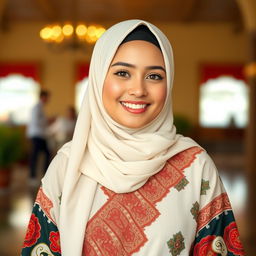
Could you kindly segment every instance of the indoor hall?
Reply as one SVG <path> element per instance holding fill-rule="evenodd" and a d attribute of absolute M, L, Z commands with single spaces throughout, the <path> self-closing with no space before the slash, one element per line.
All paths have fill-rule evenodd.
<path fill-rule="evenodd" d="M 7 187 L 0 189 L 0 256 L 12 256 L 20 254 L 32 208 L 43 173 L 43 158 L 39 158 L 36 179 L 31 180 L 29 176 L 29 163 L 31 144 L 26 134 L 29 112 L 37 99 L 38 90 L 43 89 L 50 92 L 50 98 L 46 108 L 46 114 L 51 125 L 60 117 L 65 117 L 67 109 L 70 105 L 78 111 L 86 87 L 90 61 L 94 42 L 104 31 L 117 22 L 127 19 L 144 19 L 156 25 L 166 34 L 172 45 L 174 56 L 174 81 L 172 98 L 173 102 L 174 122 L 178 132 L 191 137 L 207 150 L 217 167 L 231 202 L 243 245 L 248 256 L 253 256 L 256 252 L 255 231 L 256 227 L 254 215 L 255 210 L 256 160 L 255 156 L 256 150 L 255 89 L 256 73 L 255 65 L 256 57 L 256 3 L 252 0 L 213 0 L 206 1 L 200 0 L 172 1 L 135 1 L 119 2 L 111 0 L 107 1 L 49 1 L 7 0 L 0 3 L 0 122 L 15 138 L 6 154 L 14 156 L 16 149 L 17 159 L 8 170 L 10 182 Z M 74 36 L 75 32 L 67 35 L 58 31 L 59 27 L 55 27 L 56 36 L 51 38 L 41 30 L 51 33 L 52 29 L 57 23 L 61 25 L 84 23 L 87 27 L 80 26 L 81 35 Z M 61 145 L 52 134 L 48 139 L 52 158 Z M 6 135 L 0 133 L 0 153 Z M 85 30 L 91 33 L 83 34 Z"/>

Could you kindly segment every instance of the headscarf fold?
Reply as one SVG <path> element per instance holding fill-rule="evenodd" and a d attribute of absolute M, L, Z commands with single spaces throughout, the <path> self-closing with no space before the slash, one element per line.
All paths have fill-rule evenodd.
<path fill-rule="evenodd" d="M 117 193 L 131 192 L 138 189 L 145 184 L 148 178 L 160 171 L 169 158 L 186 149 L 197 145 L 193 140 L 176 134 L 176 129 L 173 123 L 173 117 L 171 99 L 171 93 L 174 71 L 173 55 L 170 43 L 164 34 L 155 26 L 145 21 L 139 20 L 129 20 L 117 24 L 106 31 L 97 42 L 94 48 L 90 65 L 88 85 L 81 107 L 72 141 L 60 150 L 69 155 L 67 170 L 63 186 L 62 199 L 60 210 L 60 231 L 62 255 L 67 256 L 81 256 L 85 230 L 93 202 L 93 196 L 98 183 Z M 107 114 L 102 101 L 103 84 L 110 64 L 119 46 L 126 36 L 140 25 L 146 25 L 158 40 L 164 58 L 167 80 L 167 95 L 163 109 L 156 118 L 144 127 L 136 129 L 127 128 L 117 123 Z M 78 231 L 81 238 L 77 239 Z M 90 199 L 86 196 L 90 194 Z"/>

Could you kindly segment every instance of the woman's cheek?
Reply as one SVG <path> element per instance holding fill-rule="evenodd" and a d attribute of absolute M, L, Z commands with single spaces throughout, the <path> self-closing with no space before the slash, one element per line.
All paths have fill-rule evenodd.
<path fill-rule="evenodd" d="M 153 94 L 156 101 L 161 102 L 165 102 L 165 101 L 167 94 L 167 89 L 165 85 L 161 86 L 157 88 L 155 88 L 154 92 L 151 93 Z"/>
<path fill-rule="evenodd" d="M 122 91 L 122 86 L 120 85 L 121 84 L 115 81 L 111 81 L 113 82 L 109 82 L 105 83 L 104 90 L 103 94 L 104 93 L 106 93 L 109 97 L 113 98 L 120 97 L 122 93 L 123 89 Z"/>

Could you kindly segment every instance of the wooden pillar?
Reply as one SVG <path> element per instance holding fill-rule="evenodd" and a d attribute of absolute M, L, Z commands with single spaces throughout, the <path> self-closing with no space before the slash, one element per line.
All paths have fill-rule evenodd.
<path fill-rule="evenodd" d="M 248 188 L 247 197 L 247 202 L 246 231 L 247 231 L 246 238 L 246 255 L 256 255 L 256 0 L 236 0 L 239 6 L 243 17 L 245 27 L 247 31 L 249 44 L 248 47 L 248 52 L 249 56 L 247 65 L 245 67 L 245 71 L 247 78 L 249 86 L 249 116 L 248 125 L 246 131 L 246 172 Z"/>
<path fill-rule="evenodd" d="M 246 240 L 249 251 L 247 255 L 256 255 L 256 216 L 255 218 L 256 210 L 256 31 L 249 34 L 250 46 L 250 62 L 246 65 L 245 70 L 248 81 L 249 87 L 249 120 L 246 132 L 246 170 L 248 187 L 247 206 L 247 236 Z"/>

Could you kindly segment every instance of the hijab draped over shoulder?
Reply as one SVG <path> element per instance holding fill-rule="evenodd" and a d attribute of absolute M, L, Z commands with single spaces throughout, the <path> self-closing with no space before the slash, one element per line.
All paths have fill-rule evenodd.
<path fill-rule="evenodd" d="M 186 149 L 197 145 L 193 140 L 176 134 L 176 129 L 173 123 L 173 116 L 171 95 L 174 73 L 174 66 L 172 48 L 166 36 L 155 26 L 145 21 L 139 20 L 129 20 L 114 25 L 104 33 L 95 45 L 90 65 L 88 84 L 88 88 L 85 94 L 77 121 L 72 142 L 65 145 L 60 151 L 68 155 L 68 162 L 66 175 L 64 180 L 60 210 L 59 228 L 61 241 L 62 255 L 67 256 L 73 255 L 77 256 L 81 254 L 86 225 L 90 214 L 97 183 L 117 193 L 124 193 L 136 190 L 145 184 L 148 178 L 160 171 L 169 158 Z M 102 101 L 103 84 L 111 62 L 120 44 L 128 34 L 140 25 L 145 25 L 154 35 L 158 41 L 164 58 L 167 80 L 167 95 L 163 109 L 157 117 L 146 126 L 136 129 L 127 128 L 117 123 L 107 114 Z M 80 231 L 81 238 L 77 240 L 77 235 Z"/>

